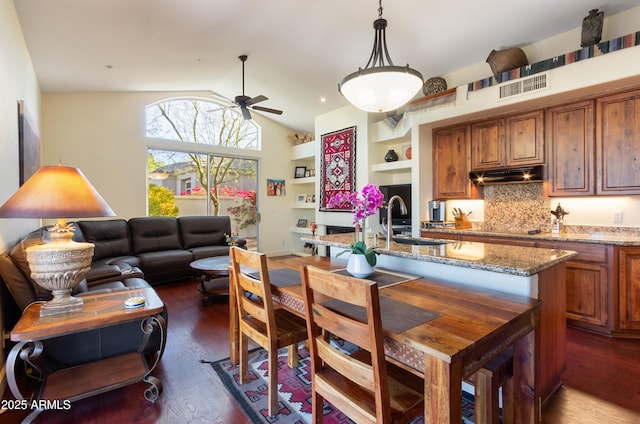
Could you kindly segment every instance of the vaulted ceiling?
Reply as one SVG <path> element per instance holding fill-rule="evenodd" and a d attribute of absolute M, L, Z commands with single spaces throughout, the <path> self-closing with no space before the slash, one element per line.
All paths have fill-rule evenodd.
<path fill-rule="evenodd" d="M 282 116 L 264 115 L 295 130 L 313 132 L 313 117 L 348 104 L 337 91 L 337 84 L 343 76 L 366 64 L 373 44 L 373 20 L 377 18 L 378 1 L 366 0 L 13 0 L 43 93 L 110 91 L 173 91 L 206 90 L 228 99 L 242 93 L 240 54 L 247 54 L 245 93 L 251 97 L 262 94 L 270 98 L 259 105 L 284 110 Z M 427 77 L 442 75 L 484 61 L 491 50 L 526 45 L 578 27 L 590 9 L 599 8 L 608 16 L 639 5 L 638 0 L 460 0 L 456 1 L 386 0 L 383 4 L 383 17 L 388 20 L 387 41 L 392 60 L 397 65 L 409 64 Z"/>

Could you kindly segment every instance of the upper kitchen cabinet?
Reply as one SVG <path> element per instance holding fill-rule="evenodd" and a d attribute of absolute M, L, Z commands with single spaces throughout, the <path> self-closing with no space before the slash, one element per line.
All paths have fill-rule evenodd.
<path fill-rule="evenodd" d="M 598 98 L 597 103 L 597 131 L 596 138 L 598 165 L 598 171 L 597 188 L 598 194 L 611 195 L 640 194 L 640 89 L 629 92 Z"/>
<path fill-rule="evenodd" d="M 479 122 L 472 125 L 471 130 L 472 159 L 472 171 L 501 168 L 511 168 L 544 164 L 544 114 L 542 110 L 538 110 L 521 114 L 508 116 L 504 118 Z"/>
<path fill-rule="evenodd" d="M 492 169 L 505 167 L 506 154 L 505 150 L 504 127 L 504 119 L 485 121 L 471 125 L 471 144 L 472 148 L 471 161 L 471 169 L 475 170 Z"/>
<path fill-rule="evenodd" d="M 470 125 L 458 126 L 433 130 L 433 194 L 435 199 L 443 200 L 448 199 L 466 199 L 479 197 L 476 188 L 472 185 L 469 177 L 470 163 Z"/>
<path fill-rule="evenodd" d="M 546 140 L 548 148 L 548 162 L 549 196 L 581 196 L 594 194 L 594 101 L 586 101 L 546 109 Z"/>
<path fill-rule="evenodd" d="M 506 167 L 515 167 L 535 165 L 544 165 L 544 112 L 541 110 L 531 112 L 507 117 L 505 120 L 506 124 Z"/>

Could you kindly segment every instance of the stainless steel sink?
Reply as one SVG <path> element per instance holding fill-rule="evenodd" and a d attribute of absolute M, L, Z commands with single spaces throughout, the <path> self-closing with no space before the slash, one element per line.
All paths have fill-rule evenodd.
<path fill-rule="evenodd" d="M 421 238 L 403 237 L 393 237 L 393 241 L 400 244 L 418 245 L 433 246 L 437 246 L 452 243 L 452 240 L 432 239 Z"/>

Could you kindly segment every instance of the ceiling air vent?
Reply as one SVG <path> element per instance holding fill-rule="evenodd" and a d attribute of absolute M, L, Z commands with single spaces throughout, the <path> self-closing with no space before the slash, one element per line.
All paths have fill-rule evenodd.
<path fill-rule="evenodd" d="M 499 99 L 503 99 L 525 94 L 545 89 L 548 87 L 549 74 L 546 71 L 545 73 L 541 73 L 528 77 L 506 83 L 499 86 Z"/>

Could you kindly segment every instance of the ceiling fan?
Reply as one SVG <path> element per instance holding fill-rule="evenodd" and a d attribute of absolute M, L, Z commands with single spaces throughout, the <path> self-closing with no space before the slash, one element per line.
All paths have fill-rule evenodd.
<path fill-rule="evenodd" d="M 252 98 L 245 95 L 245 72 L 244 65 L 247 59 L 248 55 L 242 55 L 238 57 L 242 62 L 242 95 L 236 96 L 234 99 L 234 103 L 240 107 L 243 116 L 246 121 L 252 119 L 249 109 L 252 109 L 275 114 L 280 115 L 284 112 L 280 110 L 254 105 L 257 103 L 268 100 L 267 96 L 261 95 Z"/>

